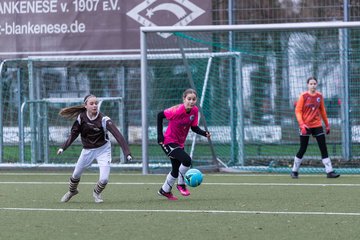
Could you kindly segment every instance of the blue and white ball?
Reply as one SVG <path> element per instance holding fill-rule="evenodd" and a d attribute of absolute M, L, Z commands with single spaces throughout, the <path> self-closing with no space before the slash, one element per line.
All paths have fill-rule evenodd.
<path fill-rule="evenodd" d="M 185 174 L 185 182 L 188 186 L 192 187 L 196 187 L 198 186 L 202 183 L 203 179 L 203 174 L 198 169 L 192 168 L 193 169 L 189 169 Z"/>

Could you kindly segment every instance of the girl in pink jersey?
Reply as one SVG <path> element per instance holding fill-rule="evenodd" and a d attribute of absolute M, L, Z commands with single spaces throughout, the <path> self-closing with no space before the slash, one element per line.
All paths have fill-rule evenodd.
<path fill-rule="evenodd" d="M 189 196 L 190 194 L 185 184 L 184 177 L 186 171 L 190 169 L 192 159 L 184 150 L 184 144 L 190 128 L 194 132 L 210 139 L 211 134 L 210 133 L 199 128 L 198 123 L 199 108 L 195 105 L 197 100 L 197 94 L 195 90 L 191 89 L 186 89 L 183 94 L 183 104 L 176 105 L 158 113 L 157 122 L 158 143 L 169 158 L 170 158 L 172 166 L 172 170 L 169 172 L 163 185 L 158 192 L 158 194 L 165 197 L 170 200 L 178 200 L 170 191 L 178 178 L 177 188 L 182 196 Z M 163 120 L 165 117 L 168 121 L 168 127 L 164 135 L 163 133 Z"/>

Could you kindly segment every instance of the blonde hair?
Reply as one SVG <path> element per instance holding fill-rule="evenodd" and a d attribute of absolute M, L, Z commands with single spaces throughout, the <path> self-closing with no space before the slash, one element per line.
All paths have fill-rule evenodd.
<path fill-rule="evenodd" d="M 67 107 L 62 109 L 59 111 L 59 115 L 65 118 L 70 119 L 74 119 L 81 113 L 85 111 L 86 111 L 85 105 L 87 101 L 90 97 L 96 97 L 96 96 L 92 94 L 89 94 L 85 96 L 83 102 L 84 100 L 84 105 L 79 105 Z"/>

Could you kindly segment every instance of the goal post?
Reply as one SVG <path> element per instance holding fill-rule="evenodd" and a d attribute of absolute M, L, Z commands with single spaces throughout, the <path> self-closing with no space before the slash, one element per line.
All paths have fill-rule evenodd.
<path fill-rule="evenodd" d="M 233 130 L 241 133 L 243 128 L 239 125 L 229 126 L 207 127 L 201 118 L 204 117 L 202 109 L 207 95 L 211 90 L 207 86 L 210 76 L 210 71 L 214 71 L 211 63 L 222 61 L 233 59 L 235 62 L 240 63 L 240 54 L 236 52 L 202 53 L 183 53 L 192 61 L 202 61 L 198 66 L 202 71 L 194 78 L 201 79 L 202 85 L 195 87 L 192 84 L 192 77 L 188 66 L 181 67 L 184 61 L 182 52 L 170 53 L 166 52 L 161 54 L 154 53 L 148 54 L 146 61 L 150 61 L 153 69 L 157 62 L 163 62 L 159 64 L 164 71 L 179 71 L 181 78 L 167 85 L 161 85 L 165 83 L 154 84 L 158 79 L 155 78 L 142 81 L 142 116 L 146 116 L 142 118 L 142 135 L 146 136 L 148 133 L 149 125 L 155 126 L 156 113 L 172 105 L 182 102 L 182 92 L 187 88 L 193 87 L 197 89 L 199 100 L 198 104 L 201 113 L 200 124 L 203 128 L 208 129 L 215 137 L 216 141 L 229 141 L 226 139 L 221 139 L 218 134 L 213 134 L 216 132 L 221 132 L 225 129 L 230 132 L 228 127 L 237 128 Z M 207 140 L 200 137 L 190 131 L 190 136 L 187 142 L 186 147 L 189 152 L 194 158 L 194 166 L 212 169 L 214 170 L 225 165 L 224 161 L 220 157 L 216 156 L 216 145 L 204 144 Z M 145 136 L 142 142 L 143 154 L 143 173 L 146 174 L 149 172 L 148 164 L 160 156 L 150 156 L 146 154 L 149 141 Z M 239 159 L 242 153 L 235 150 L 232 147 L 243 150 L 237 147 L 243 143 L 237 141 L 236 145 L 226 146 L 226 150 L 233 156 L 232 159 Z M 179 69 L 172 69 L 173 66 L 166 66 L 171 61 L 175 61 Z M 240 106 L 235 101 L 236 99 L 239 104 L 242 98 L 234 99 L 231 104 L 238 107 Z M 241 75 L 237 73 L 235 83 L 241 83 L 240 79 Z M 149 97 L 149 93 L 154 96 L 154 91 L 158 91 L 157 95 L 159 99 L 155 97 Z M 168 96 L 169 91 L 172 91 L 171 96 Z M 144 76 L 143 70 L 142 68 L 142 76 Z M 152 86 L 148 86 L 149 82 Z M 160 88 L 156 87 L 160 84 Z"/>
<path fill-rule="evenodd" d="M 360 102 L 359 93 L 352 87 L 358 87 L 356 79 L 357 61 L 351 58 L 351 49 L 359 49 L 357 36 L 360 30 L 360 22 L 317 22 L 312 23 L 259 24 L 243 25 L 199 26 L 141 27 L 141 34 L 142 130 L 144 137 L 148 132 L 148 128 L 151 121 L 149 111 L 157 111 L 170 106 L 181 99 L 174 99 L 175 91 L 179 97 L 184 89 L 191 86 L 189 79 L 193 78 L 194 88 L 199 92 L 199 100 L 210 129 L 213 129 L 214 148 L 218 157 L 229 167 L 249 170 L 290 171 L 289 167 L 298 149 L 298 128 L 294 113 L 294 107 L 300 93 L 306 90 L 306 79 L 311 76 L 316 76 L 319 80 L 319 89 L 325 97 L 329 120 L 333 130 L 331 135 L 327 136 L 329 154 L 338 167 L 344 167 L 344 172 L 354 172 L 358 169 L 348 168 L 358 161 L 356 155 L 358 148 L 358 119 L 360 111 L 354 112 L 355 102 Z M 311 144 L 305 156 L 310 172 L 322 171 L 320 154 L 316 144 Z M 148 140 L 145 136 L 142 141 L 143 149 L 143 173 L 148 173 L 148 165 L 151 160 L 147 152 Z M 200 56 L 232 53 L 239 57 L 224 59 L 210 63 L 213 59 L 208 57 L 206 61 Z M 166 55 L 181 56 L 182 62 L 173 57 L 165 62 L 156 64 L 155 59 L 160 59 Z M 195 138 L 191 138 L 189 152 L 193 155 Z M 201 153 L 193 156 L 195 160 L 208 153 L 203 149 Z M 210 64 L 213 71 L 210 75 L 207 68 Z M 155 96 L 163 100 L 157 102 Z"/>
<path fill-rule="evenodd" d="M 140 82 L 138 71 L 140 55 L 117 56 L 36 56 L 19 59 L 11 59 L 3 61 L 1 65 L 1 99 L 0 122 L 1 138 L 0 149 L 1 153 L 0 166 L 15 167 L 30 166 L 28 167 L 41 166 L 53 167 L 74 166 L 81 150 L 81 144 L 78 138 L 60 158 L 55 152 L 68 137 L 73 121 L 59 117 L 58 113 L 62 108 L 74 105 L 82 105 L 84 96 L 90 93 L 98 97 L 100 111 L 111 118 L 123 134 L 126 140 L 132 143 L 138 141 L 135 136 L 139 135 L 137 128 L 141 121 L 137 116 L 140 103 L 136 101 Z M 125 163 L 120 147 L 116 146 L 112 148 L 113 163 Z M 110 140 L 117 145 L 116 140 L 109 134 Z"/>

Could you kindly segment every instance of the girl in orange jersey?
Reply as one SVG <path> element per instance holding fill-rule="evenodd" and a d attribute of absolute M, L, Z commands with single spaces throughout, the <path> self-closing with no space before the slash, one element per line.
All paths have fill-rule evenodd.
<path fill-rule="evenodd" d="M 327 178 L 336 178 L 340 176 L 339 174 L 335 173 L 332 167 L 331 161 L 328 155 L 325 136 L 322 125 L 322 121 L 324 122 L 326 129 L 326 134 L 330 134 L 330 126 L 328 120 L 324 103 L 324 99 L 321 93 L 315 90 L 318 84 L 316 77 L 311 77 L 307 79 L 308 91 L 304 92 L 300 95 L 299 99 L 296 105 L 295 112 L 297 120 L 299 124 L 300 138 L 300 147 L 294 159 L 294 163 L 292 168 L 291 177 L 295 179 L 298 178 L 298 171 L 300 167 L 302 160 L 303 156 L 306 152 L 310 136 L 311 135 L 316 138 L 321 153 L 322 159 L 322 163 L 324 164 L 326 173 L 327 173 Z"/>

